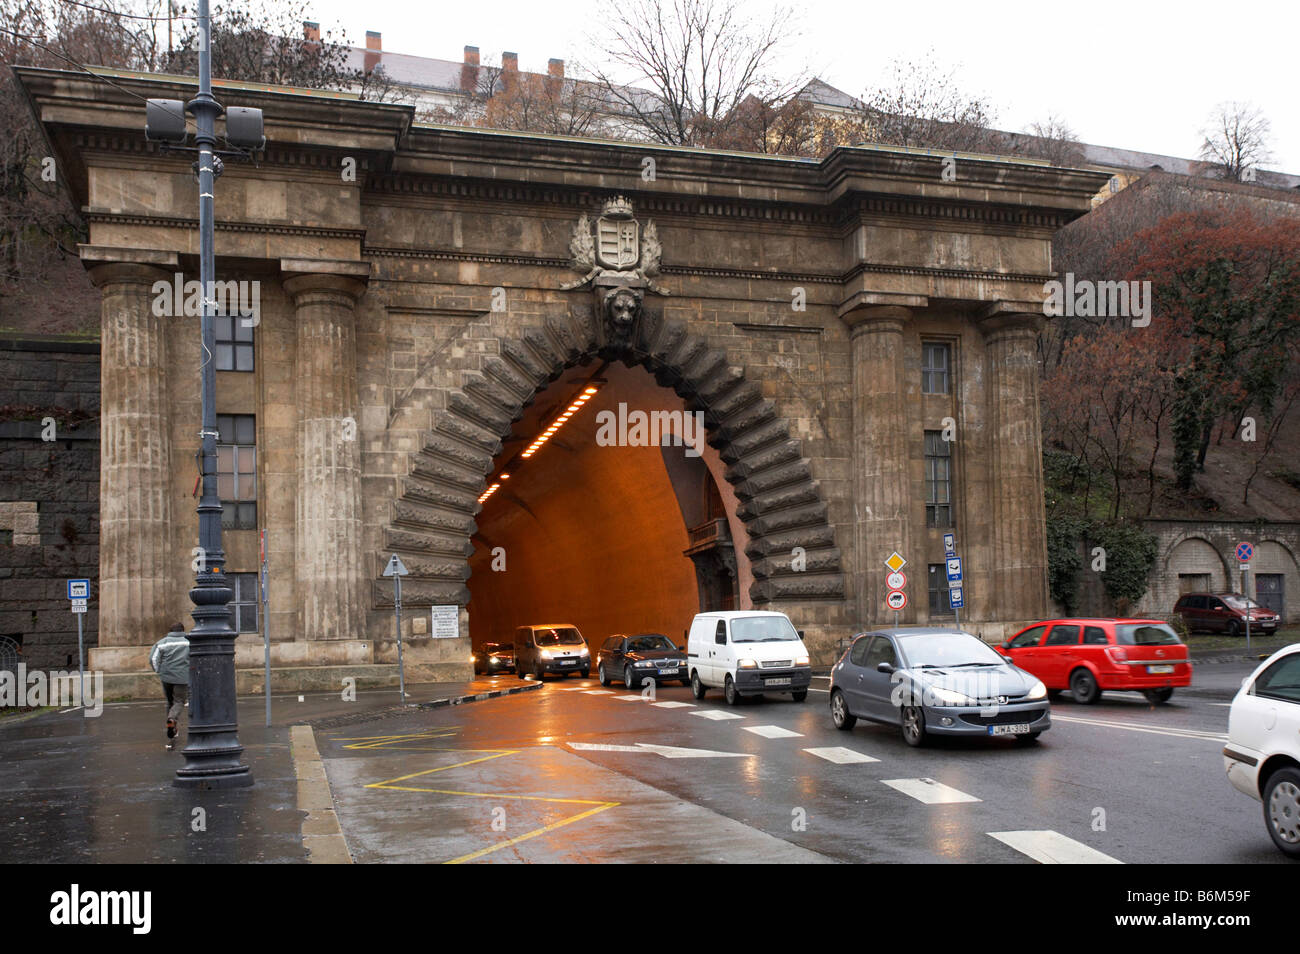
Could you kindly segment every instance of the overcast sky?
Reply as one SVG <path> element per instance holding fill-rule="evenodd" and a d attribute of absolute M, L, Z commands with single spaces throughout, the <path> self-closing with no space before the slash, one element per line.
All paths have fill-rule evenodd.
<path fill-rule="evenodd" d="M 1225 100 L 1252 101 L 1271 121 L 1273 160 L 1263 167 L 1300 174 L 1300 86 L 1295 45 L 1300 35 L 1300 0 L 1257 0 L 1227 5 L 1206 0 L 1133 0 L 1120 4 L 1062 4 L 1057 0 L 913 0 L 909 3 L 868 0 L 805 0 L 791 4 L 800 13 L 800 32 L 790 41 L 788 62 L 854 95 L 884 78 L 893 59 L 922 59 L 931 49 L 937 62 L 957 70 L 959 83 L 970 92 L 985 94 L 996 108 L 999 127 L 1016 131 L 1052 112 L 1065 120 L 1082 141 L 1189 158 L 1197 156 L 1203 127 L 1214 105 Z M 588 52 L 583 41 L 611 0 L 517 0 L 456 4 L 409 0 L 308 0 L 322 27 L 341 26 L 355 45 L 363 45 L 366 30 L 380 31 L 385 50 L 459 61 L 464 44 L 479 45 L 486 62 L 506 50 L 518 53 L 521 69 L 543 71 L 550 56 L 575 61 Z M 760 17 L 767 0 L 741 0 Z"/>

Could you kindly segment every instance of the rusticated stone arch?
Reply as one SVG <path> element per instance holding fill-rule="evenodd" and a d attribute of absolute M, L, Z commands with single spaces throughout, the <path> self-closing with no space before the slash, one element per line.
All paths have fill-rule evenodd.
<path fill-rule="evenodd" d="M 410 605 L 468 604 L 469 555 L 480 493 L 512 425 L 541 391 L 570 367 L 596 357 L 644 367 L 685 400 L 689 410 L 704 412 L 708 443 L 718 450 L 741 506 L 738 513 L 750 537 L 746 550 L 755 577 L 749 593 L 756 606 L 786 600 L 843 600 L 845 590 L 840 553 L 821 492 L 785 420 L 725 352 L 647 304 L 631 345 L 616 348 L 606 345 L 591 306 L 575 304 L 567 317 L 556 317 L 500 340 L 499 353 L 484 359 L 479 370 L 463 372 L 461 387 L 448 393 L 445 408 L 434 412 L 432 432 L 425 433 L 420 451 L 411 455 L 408 475 L 400 480 L 390 523 L 384 530 L 382 566 L 390 552 L 399 553 L 410 572 L 403 585 L 403 602 Z M 391 583 L 375 581 L 375 606 L 392 605 Z M 802 548 L 804 569 L 792 568 L 796 548 Z"/>

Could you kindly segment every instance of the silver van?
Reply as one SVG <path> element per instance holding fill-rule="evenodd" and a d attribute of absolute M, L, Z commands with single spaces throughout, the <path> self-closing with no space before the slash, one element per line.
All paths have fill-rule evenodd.
<path fill-rule="evenodd" d="M 570 624 L 535 624 L 518 627 L 515 634 L 514 657 L 516 675 L 521 679 L 530 675 L 541 682 L 547 674 L 565 675 L 578 671 L 584 679 L 590 675 L 591 659 L 589 648 L 577 627 Z"/>

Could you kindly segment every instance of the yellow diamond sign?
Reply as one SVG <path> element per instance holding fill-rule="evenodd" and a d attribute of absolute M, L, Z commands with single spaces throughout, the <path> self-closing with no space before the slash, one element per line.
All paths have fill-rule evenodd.
<path fill-rule="evenodd" d="M 887 567 L 893 572 L 897 573 L 908 562 L 895 550 L 884 562 Z"/>

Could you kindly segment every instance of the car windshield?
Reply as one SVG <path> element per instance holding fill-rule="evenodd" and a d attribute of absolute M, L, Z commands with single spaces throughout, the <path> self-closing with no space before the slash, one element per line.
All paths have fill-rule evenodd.
<path fill-rule="evenodd" d="M 785 616 L 756 616 L 732 619 L 731 625 L 732 641 L 736 643 L 744 643 L 778 641 L 792 641 L 800 638 L 790 621 Z"/>
<path fill-rule="evenodd" d="M 978 637 L 965 633 L 929 634 L 905 635 L 898 637 L 899 646 L 910 668 L 952 668 L 975 665 L 1001 665 L 1006 661 Z"/>
<path fill-rule="evenodd" d="M 536 646 L 545 647 L 560 645 L 582 645 L 584 641 L 576 629 L 570 628 L 555 628 L 557 629 L 535 630 L 535 636 Z"/>
<path fill-rule="evenodd" d="M 1177 645 L 1181 642 L 1174 630 L 1167 625 L 1156 623 L 1144 623 L 1142 624 L 1117 624 L 1115 628 L 1117 644 L 1142 646 L 1149 645 Z"/>
<path fill-rule="evenodd" d="M 651 634 L 634 637 L 629 643 L 629 651 L 637 652 L 641 651 L 670 650 L 677 649 L 674 645 L 665 635 Z"/>
<path fill-rule="evenodd" d="M 1226 596 L 1221 599 L 1229 606 L 1234 609 L 1257 609 L 1262 607 L 1253 600 L 1239 596 Z"/>

